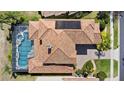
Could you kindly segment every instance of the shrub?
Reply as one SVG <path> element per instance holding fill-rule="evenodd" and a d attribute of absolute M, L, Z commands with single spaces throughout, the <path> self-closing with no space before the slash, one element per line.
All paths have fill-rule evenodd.
<path fill-rule="evenodd" d="M 103 31 L 104 30 L 106 25 L 104 21 L 105 20 L 100 20 L 100 31 Z"/>
<path fill-rule="evenodd" d="M 93 71 L 93 64 L 89 61 L 83 65 L 82 70 L 84 76 L 84 72 L 85 73 L 91 74 Z"/>
<path fill-rule="evenodd" d="M 107 11 L 100 11 L 97 15 L 97 17 L 96 18 L 100 20 L 104 20 L 105 23 L 108 24 L 110 18 L 109 17 L 109 12 Z"/>
<path fill-rule="evenodd" d="M 77 69 L 75 73 L 79 76 L 83 75 L 82 74 L 82 70 L 78 69 L 78 71 Z"/>
<path fill-rule="evenodd" d="M 106 50 L 110 49 L 110 45 L 111 41 L 110 43 L 110 37 L 108 36 L 110 36 L 108 32 L 102 32 L 101 34 L 102 38 L 102 42 L 99 44 L 97 44 L 97 50 L 102 51 L 108 51 Z"/>
<path fill-rule="evenodd" d="M 105 79 L 106 77 L 107 79 L 107 76 L 105 72 L 101 71 L 97 73 L 96 77 L 99 78 L 100 81 L 104 81 Z"/>
<path fill-rule="evenodd" d="M 88 76 L 88 72 L 83 72 L 83 76 L 86 78 Z"/>
<path fill-rule="evenodd" d="M 39 19 L 39 17 L 35 16 L 32 16 L 31 20 L 34 21 L 40 20 Z"/>

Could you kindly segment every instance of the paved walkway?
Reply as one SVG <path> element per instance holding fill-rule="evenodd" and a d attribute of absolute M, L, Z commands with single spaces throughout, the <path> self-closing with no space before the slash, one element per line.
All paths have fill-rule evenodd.
<path fill-rule="evenodd" d="M 63 81 L 63 78 L 70 78 L 74 76 L 40 76 L 35 80 L 38 81 Z"/>
<path fill-rule="evenodd" d="M 93 65 L 94 70 L 96 70 L 96 65 L 94 61 L 95 60 L 91 60 L 91 61 Z"/>

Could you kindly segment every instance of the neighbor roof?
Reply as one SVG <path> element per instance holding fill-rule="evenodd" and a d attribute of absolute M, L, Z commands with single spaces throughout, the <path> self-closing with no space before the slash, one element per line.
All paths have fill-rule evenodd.
<path fill-rule="evenodd" d="M 67 13 L 68 12 L 69 14 L 70 15 L 71 15 L 77 12 L 77 11 L 43 11 L 41 12 L 44 17 L 48 17 L 54 15 L 56 16 Z"/>

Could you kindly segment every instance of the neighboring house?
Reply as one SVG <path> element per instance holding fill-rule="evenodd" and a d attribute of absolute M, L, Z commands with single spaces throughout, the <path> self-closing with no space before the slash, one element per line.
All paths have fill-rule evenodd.
<path fill-rule="evenodd" d="M 101 42 L 101 37 L 100 35 L 99 24 L 94 22 L 96 21 L 92 19 L 41 19 L 38 21 L 30 21 L 29 24 L 29 39 L 33 41 L 34 47 L 34 57 L 30 58 L 28 61 L 28 72 L 31 73 L 46 73 L 50 74 L 54 73 L 65 74 L 72 74 L 74 71 L 74 67 L 76 64 L 76 57 L 77 53 L 76 48 L 76 44 L 87 45 L 92 45 L 97 44 Z"/>
<path fill-rule="evenodd" d="M 76 13 L 78 11 L 67 11 L 69 12 L 65 11 L 41 11 L 42 16 L 45 17 L 55 16 L 64 15 L 67 13 L 69 14 L 67 15 L 71 15 Z"/>

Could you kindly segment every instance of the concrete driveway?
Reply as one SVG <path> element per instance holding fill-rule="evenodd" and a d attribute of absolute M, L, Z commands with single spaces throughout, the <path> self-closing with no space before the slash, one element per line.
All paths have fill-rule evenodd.
<path fill-rule="evenodd" d="M 87 55 L 77 55 L 77 68 L 82 68 L 83 65 L 88 61 L 92 59 L 98 59 L 98 56 L 96 54 L 97 50 L 95 49 L 91 49 L 87 50 Z M 105 56 L 101 56 L 100 59 L 110 59 L 111 58 L 110 53 L 110 51 L 105 51 L 104 54 L 105 52 Z"/>

